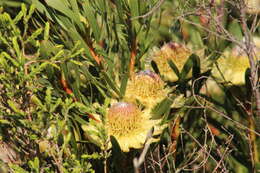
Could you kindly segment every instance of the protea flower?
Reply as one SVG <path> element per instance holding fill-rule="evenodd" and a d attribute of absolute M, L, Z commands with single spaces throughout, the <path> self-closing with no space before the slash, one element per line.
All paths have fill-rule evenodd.
<path fill-rule="evenodd" d="M 189 49 L 182 45 L 177 43 L 171 42 L 167 44 L 166 44 L 159 50 L 155 52 L 152 59 L 154 60 L 158 67 L 160 74 L 167 80 L 173 81 L 177 81 L 178 79 L 177 75 L 176 75 L 170 67 L 168 63 L 168 60 L 172 60 L 174 64 L 175 64 L 179 71 L 181 71 L 185 63 L 191 54 L 191 52 Z"/>
<path fill-rule="evenodd" d="M 167 96 L 168 91 L 165 87 L 165 84 L 157 74 L 149 70 L 144 70 L 146 71 L 141 71 L 134 76 L 134 78 L 129 81 L 128 82 L 125 95 L 125 100 L 129 102 L 134 102 L 137 100 L 147 107 L 152 107 L 156 104 L 158 103 Z"/>
<path fill-rule="evenodd" d="M 145 111 L 141 111 L 137 106 L 131 103 L 123 102 L 118 102 L 110 107 L 107 114 L 107 121 L 106 125 L 108 132 L 109 136 L 114 136 L 117 140 L 123 152 L 128 152 L 130 148 L 141 148 L 145 142 L 148 133 L 152 128 L 154 126 L 158 125 L 159 121 L 160 120 L 150 120 L 149 113 Z M 158 130 L 158 127 L 154 128 Z M 155 132 L 158 133 L 158 131 Z"/>
<path fill-rule="evenodd" d="M 245 3 L 246 1 L 247 8 L 247 12 L 251 14 L 259 14 L 260 12 L 260 1 L 258 0 L 246 0 Z"/>
<path fill-rule="evenodd" d="M 228 84 L 239 85 L 243 85 L 245 82 L 245 73 L 246 69 L 250 67 L 249 61 L 248 57 L 245 52 L 238 47 L 234 47 L 231 51 L 227 51 L 223 54 L 225 55 L 221 57 L 217 60 L 218 68 L 214 67 L 212 71 L 213 76 L 218 79 L 219 82 L 227 82 Z M 252 39 L 254 40 L 256 46 L 254 48 L 255 55 L 254 59 L 258 60 L 260 59 L 259 52 L 260 54 L 259 45 L 259 39 L 257 38 Z"/>

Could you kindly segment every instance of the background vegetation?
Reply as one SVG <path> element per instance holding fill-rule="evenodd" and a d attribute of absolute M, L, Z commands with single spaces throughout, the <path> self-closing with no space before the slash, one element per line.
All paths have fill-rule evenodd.
<path fill-rule="evenodd" d="M 93 1 L 87 0 L 0 0 L 0 172 L 71 172 L 75 173 L 86 172 L 234 172 L 239 173 L 260 171 L 259 155 L 260 115 L 260 98 L 258 70 L 260 49 L 260 20 L 259 16 L 260 6 L 258 1 L 228 0 L 205 1 L 197 0 L 97 0 Z M 95 140 L 90 140 L 82 127 L 94 121 L 97 114 L 105 116 L 107 110 L 112 103 L 124 100 L 127 84 L 136 73 L 147 68 L 161 76 L 170 92 L 167 97 L 153 108 L 153 119 L 162 119 L 165 128 L 159 136 L 160 140 L 151 144 L 145 144 L 143 148 L 123 152 L 114 137 L 109 138 L 103 130 L 92 132 L 101 139 L 112 142 L 112 148 L 98 146 Z M 169 61 L 172 74 L 179 76 L 176 81 L 169 80 L 160 73 L 159 65 L 155 63 L 153 58 L 163 45 L 171 42 L 188 47 L 192 53 L 180 68 L 177 62 Z M 232 52 L 236 55 L 247 59 L 241 61 L 235 58 L 230 64 L 225 61 L 226 52 Z M 173 96 L 183 96 L 181 106 L 173 106 Z M 242 82 L 228 81 L 224 79 L 233 75 L 235 79 L 242 78 Z M 224 76 L 228 70 L 232 71 Z M 219 71 L 224 74 L 218 75 Z"/>

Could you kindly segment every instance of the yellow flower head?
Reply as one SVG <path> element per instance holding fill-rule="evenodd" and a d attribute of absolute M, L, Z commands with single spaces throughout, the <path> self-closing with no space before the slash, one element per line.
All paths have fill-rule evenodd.
<path fill-rule="evenodd" d="M 213 76 L 219 80 L 221 82 L 226 82 L 229 84 L 237 85 L 241 85 L 245 84 L 245 73 L 246 69 L 250 67 L 249 61 L 248 57 L 245 52 L 238 47 L 234 47 L 231 51 L 227 51 L 223 54 L 225 55 L 221 57 L 217 60 L 218 68 L 214 65 L 212 72 Z M 254 40 L 256 47 L 254 47 L 254 52 L 256 53 L 254 59 L 259 60 L 260 58 L 259 53 L 260 53 L 257 41 L 259 41 L 255 37 Z"/>
<path fill-rule="evenodd" d="M 173 82 L 178 80 L 178 78 L 177 76 L 170 67 L 168 63 L 168 60 L 172 60 L 174 64 L 175 64 L 179 71 L 181 71 L 185 63 L 191 54 L 191 51 L 183 45 L 177 43 L 171 42 L 167 44 L 166 44 L 158 51 L 153 55 L 153 59 L 157 65 L 160 73 L 166 80 L 174 81 Z"/>
<path fill-rule="evenodd" d="M 107 121 L 106 125 L 109 136 L 114 136 L 118 142 L 123 152 L 128 152 L 130 147 L 131 148 L 141 148 L 145 142 L 147 134 L 152 127 L 158 123 L 158 120 L 150 120 L 149 118 L 149 114 L 146 112 L 142 111 L 135 105 L 131 103 L 123 102 L 118 102 L 110 107 L 107 114 Z"/>
<path fill-rule="evenodd" d="M 247 8 L 247 12 L 251 14 L 260 14 L 260 1 L 258 0 L 246 0 L 245 3 L 246 1 Z"/>
<path fill-rule="evenodd" d="M 156 104 L 158 103 L 167 96 L 168 90 L 164 88 L 165 84 L 157 74 L 149 70 L 145 70 L 140 72 L 135 75 L 133 79 L 128 82 L 125 95 L 125 100 L 129 102 L 134 102 L 137 100 L 147 107 L 152 107 Z"/>

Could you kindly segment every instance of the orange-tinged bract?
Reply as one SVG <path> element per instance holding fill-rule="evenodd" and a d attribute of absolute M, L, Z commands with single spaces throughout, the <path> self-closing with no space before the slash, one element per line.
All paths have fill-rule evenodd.
<path fill-rule="evenodd" d="M 107 116 L 107 122 L 106 126 L 108 131 L 109 136 L 114 136 L 118 142 L 123 152 L 128 152 L 130 148 L 141 148 L 145 142 L 147 134 L 148 134 L 149 130 L 159 122 L 158 120 L 150 120 L 149 117 L 145 111 L 141 111 L 137 106 L 131 103 L 123 102 L 118 102 L 111 106 L 108 111 Z"/>
<path fill-rule="evenodd" d="M 154 60 L 157 65 L 160 73 L 166 80 L 175 81 L 179 80 L 177 76 L 170 67 L 168 63 L 169 60 L 173 60 L 171 61 L 175 64 L 179 71 L 181 71 L 185 63 L 191 54 L 191 51 L 183 45 L 174 42 L 170 42 L 170 43 L 164 45 L 160 50 L 155 52 L 152 59 Z"/>
<path fill-rule="evenodd" d="M 125 95 L 125 100 L 129 102 L 134 102 L 137 100 L 145 106 L 148 107 L 152 107 L 166 97 L 167 95 L 168 90 L 164 88 L 165 84 L 157 74 L 149 70 L 144 70 L 146 71 L 141 71 L 134 76 L 132 80 L 128 81 L 128 82 Z"/>

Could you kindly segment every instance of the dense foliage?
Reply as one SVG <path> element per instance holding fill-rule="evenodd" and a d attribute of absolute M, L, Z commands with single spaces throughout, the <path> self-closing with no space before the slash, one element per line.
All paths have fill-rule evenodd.
<path fill-rule="evenodd" d="M 75 173 L 92 172 L 225 172 L 248 173 L 260 171 L 259 151 L 260 119 L 259 63 L 260 47 L 260 1 L 228 0 L 185 0 L 91 0 L 0 0 L 0 172 L 15 172 L 19 173 L 32 172 L 71 172 Z"/>

